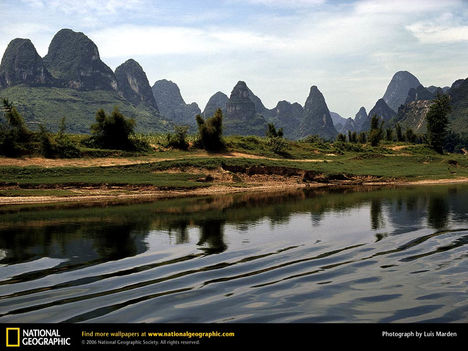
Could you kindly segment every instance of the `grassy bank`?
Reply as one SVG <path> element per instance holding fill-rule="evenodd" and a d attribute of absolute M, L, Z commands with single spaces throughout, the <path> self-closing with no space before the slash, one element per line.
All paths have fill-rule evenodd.
<path fill-rule="evenodd" d="M 224 154 L 208 154 L 200 150 L 184 151 L 169 150 L 138 154 L 115 155 L 108 166 L 88 166 L 97 160 L 89 157 L 78 165 L 70 165 L 54 166 L 55 160 L 48 161 L 44 159 L 44 166 L 15 166 L 12 158 L 11 166 L 7 159 L 3 159 L 0 168 L 0 184 L 4 187 L 53 189 L 68 186 L 78 187 L 95 186 L 152 186 L 161 189 L 192 189 L 220 184 L 234 186 L 241 186 L 264 182 L 266 178 L 254 179 L 257 175 L 278 177 L 267 179 L 273 181 L 296 176 L 298 182 L 306 182 L 354 179 L 361 177 L 365 181 L 393 181 L 413 181 L 431 179 L 453 179 L 468 176 L 468 159 L 466 155 L 458 154 L 437 154 L 423 145 L 395 143 L 384 144 L 378 148 L 362 145 L 349 150 L 338 144 L 316 144 L 300 142 L 289 142 L 285 155 L 277 155 L 268 150 L 265 138 L 249 137 L 231 137 L 227 139 L 228 149 Z M 0 196 L 20 196 L 22 193 L 7 192 L 3 191 Z M 309 177 L 304 178 L 304 172 L 310 172 Z M 217 176 L 222 173 L 223 177 L 217 181 Z M 22 163 L 29 164 L 26 158 Z"/>

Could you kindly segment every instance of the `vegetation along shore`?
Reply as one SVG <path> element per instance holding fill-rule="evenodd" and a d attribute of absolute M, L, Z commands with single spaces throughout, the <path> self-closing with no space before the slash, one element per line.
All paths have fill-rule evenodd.
<path fill-rule="evenodd" d="M 377 116 L 372 121 L 370 131 L 360 138 L 340 134 L 335 140 L 327 140 L 314 136 L 295 141 L 285 139 L 281 130 L 269 123 L 265 136 L 222 136 L 223 113 L 219 108 L 211 118 L 197 117 L 198 133 L 189 135 L 186 127 L 176 126 L 173 133 L 149 135 L 134 134 L 135 122 L 121 114 L 117 108 L 110 114 L 100 109 L 96 114 L 96 123 L 91 126 L 91 134 L 67 134 L 64 119 L 57 133 L 50 133 L 42 127 L 36 133 L 27 128 L 22 117 L 8 100 L 3 101 L 5 124 L 2 130 L 0 166 L 0 206 L 37 203 L 149 200 L 160 198 L 203 195 L 249 191 L 274 191 L 305 187 L 398 184 L 430 184 L 468 181 L 468 161 L 466 152 L 448 153 L 439 148 L 440 144 L 432 145 L 428 140 L 391 138 L 392 131 L 385 134 Z"/>

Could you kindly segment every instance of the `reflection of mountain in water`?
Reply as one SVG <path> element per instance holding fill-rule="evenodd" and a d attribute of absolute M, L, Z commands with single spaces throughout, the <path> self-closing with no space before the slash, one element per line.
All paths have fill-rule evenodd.
<path fill-rule="evenodd" d="M 144 252 L 147 248 L 144 239 L 149 225 L 148 224 L 138 223 L 126 223 L 112 224 L 108 223 L 52 224 L 46 224 L 38 226 L 27 226 L 14 229 L 0 230 L 0 247 L 7 251 L 6 258 L 1 262 L 9 264 L 28 261 L 43 257 L 65 259 L 72 264 L 94 261 L 100 261 L 117 260 Z"/>
<path fill-rule="evenodd" d="M 428 199 L 424 196 L 420 196 L 409 194 L 406 196 L 400 196 L 392 201 L 386 201 L 386 212 L 389 220 L 394 228 L 393 234 L 401 234 L 407 232 L 416 230 L 421 227 L 423 220 L 426 216 Z"/>

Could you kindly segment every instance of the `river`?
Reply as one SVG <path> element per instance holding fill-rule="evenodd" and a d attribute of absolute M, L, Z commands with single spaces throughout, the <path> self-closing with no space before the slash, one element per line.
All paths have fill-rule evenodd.
<path fill-rule="evenodd" d="M 209 197 L 159 200 L 151 203 L 90 206 L 46 206 L 0 207 L 0 322 L 92 322 L 129 323 L 284 322 L 371 322 L 468 322 L 468 256 L 466 248 L 468 241 L 468 185 L 439 185 L 435 186 L 310 189 L 279 193 L 247 193 Z"/>

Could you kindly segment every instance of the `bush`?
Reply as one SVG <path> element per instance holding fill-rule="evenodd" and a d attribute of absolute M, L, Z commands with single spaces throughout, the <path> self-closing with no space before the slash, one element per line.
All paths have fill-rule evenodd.
<path fill-rule="evenodd" d="M 65 130 L 65 118 L 62 118 L 61 125 L 59 131 L 55 137 L 55 138 L 40 124 L 40 130 L 37 136 L 39 140 L 40 152 L 44 157 L 49 158 L 74 158 L 81 157 L 81 151 L 77 147 L 64 132 Z"/>
<path fill-rule="evenodd" d="M 198 126 L 199 134 L 199 140 L 198 142 L 205 150 L 215 152 L 221 151 L 225 149 L 225 145 L 224 141 L 222 137 L 222 123 L 223 115 L 221 109 L 218 109 L 212 117 L 205 119 L 199 115 L 196 116 L 196 121 Z"/>
<path fill-rule="evenodd" d="M 62 118 L 60 127 L 55 139 L 56 145 L 56 153 L 58 157 L 63 158 L 74 158 L 81 157 L 81 152 L 77 146 L 73 142 L 67 134 L 65 134 L 66 127 L 65 122 L 65 118 L 66 117 Z"/>
<path fill-rule="evenodd" d="M 287 143 L 282 137 L 278 136 L 274 137 L 268 137 L 267 142 L 273 152 L 277 154 L 284 155 L 287 148 Z"/>
<path fill-rule="evenodd" d="M 268 123 L 268 128 L 266 132 L 266 137 L 269 138 L 275 138 L 277 137 L 282 138 L 284 133 L 282 128 L 280 128 L 277 130 L 273 123 Z"/>
<path fill-rule="evenodd" d="M 38 134 L 40 145 L 40 152 L 44 157 L 49 158 L 54 158 L 56 155 L 56 146 L 54 142 L 51 137 L 50 133 L 42 126 L 44 125 L 40 125 L 40 130 Z"/>
<path fill-rule="evenodd" d="M 341 153 L 345 151 L 360 152 L 361 152 L 364 150 L 361 145 L 360 145 L 356 143 L 348 143 L 341 141 L 336 141 L 333 145 L 337 153 Z"/>
<path fill-rule="evenodd" d="M 96 123 L 91 126 L 92 136 L 90 142 L 92 146 L 111 149 L 115 149 L 132 151 L 137 150 L 146 150 L 150 147 L 146 142 L 130 137 L 134 135 L 135 121 L 132 119 L 128 119 L 115 107 L 110 116 L 106 114 L 103 109 L 98 110 L 96 114 Z"/>
<path fill-rule="evenodd" d="M 189 144 L 187 141 L 188 126 L 174 126 L 174 134 L 167 134 L 167 146 L 182 150 L 186 150 L 189 148 Z"/>

